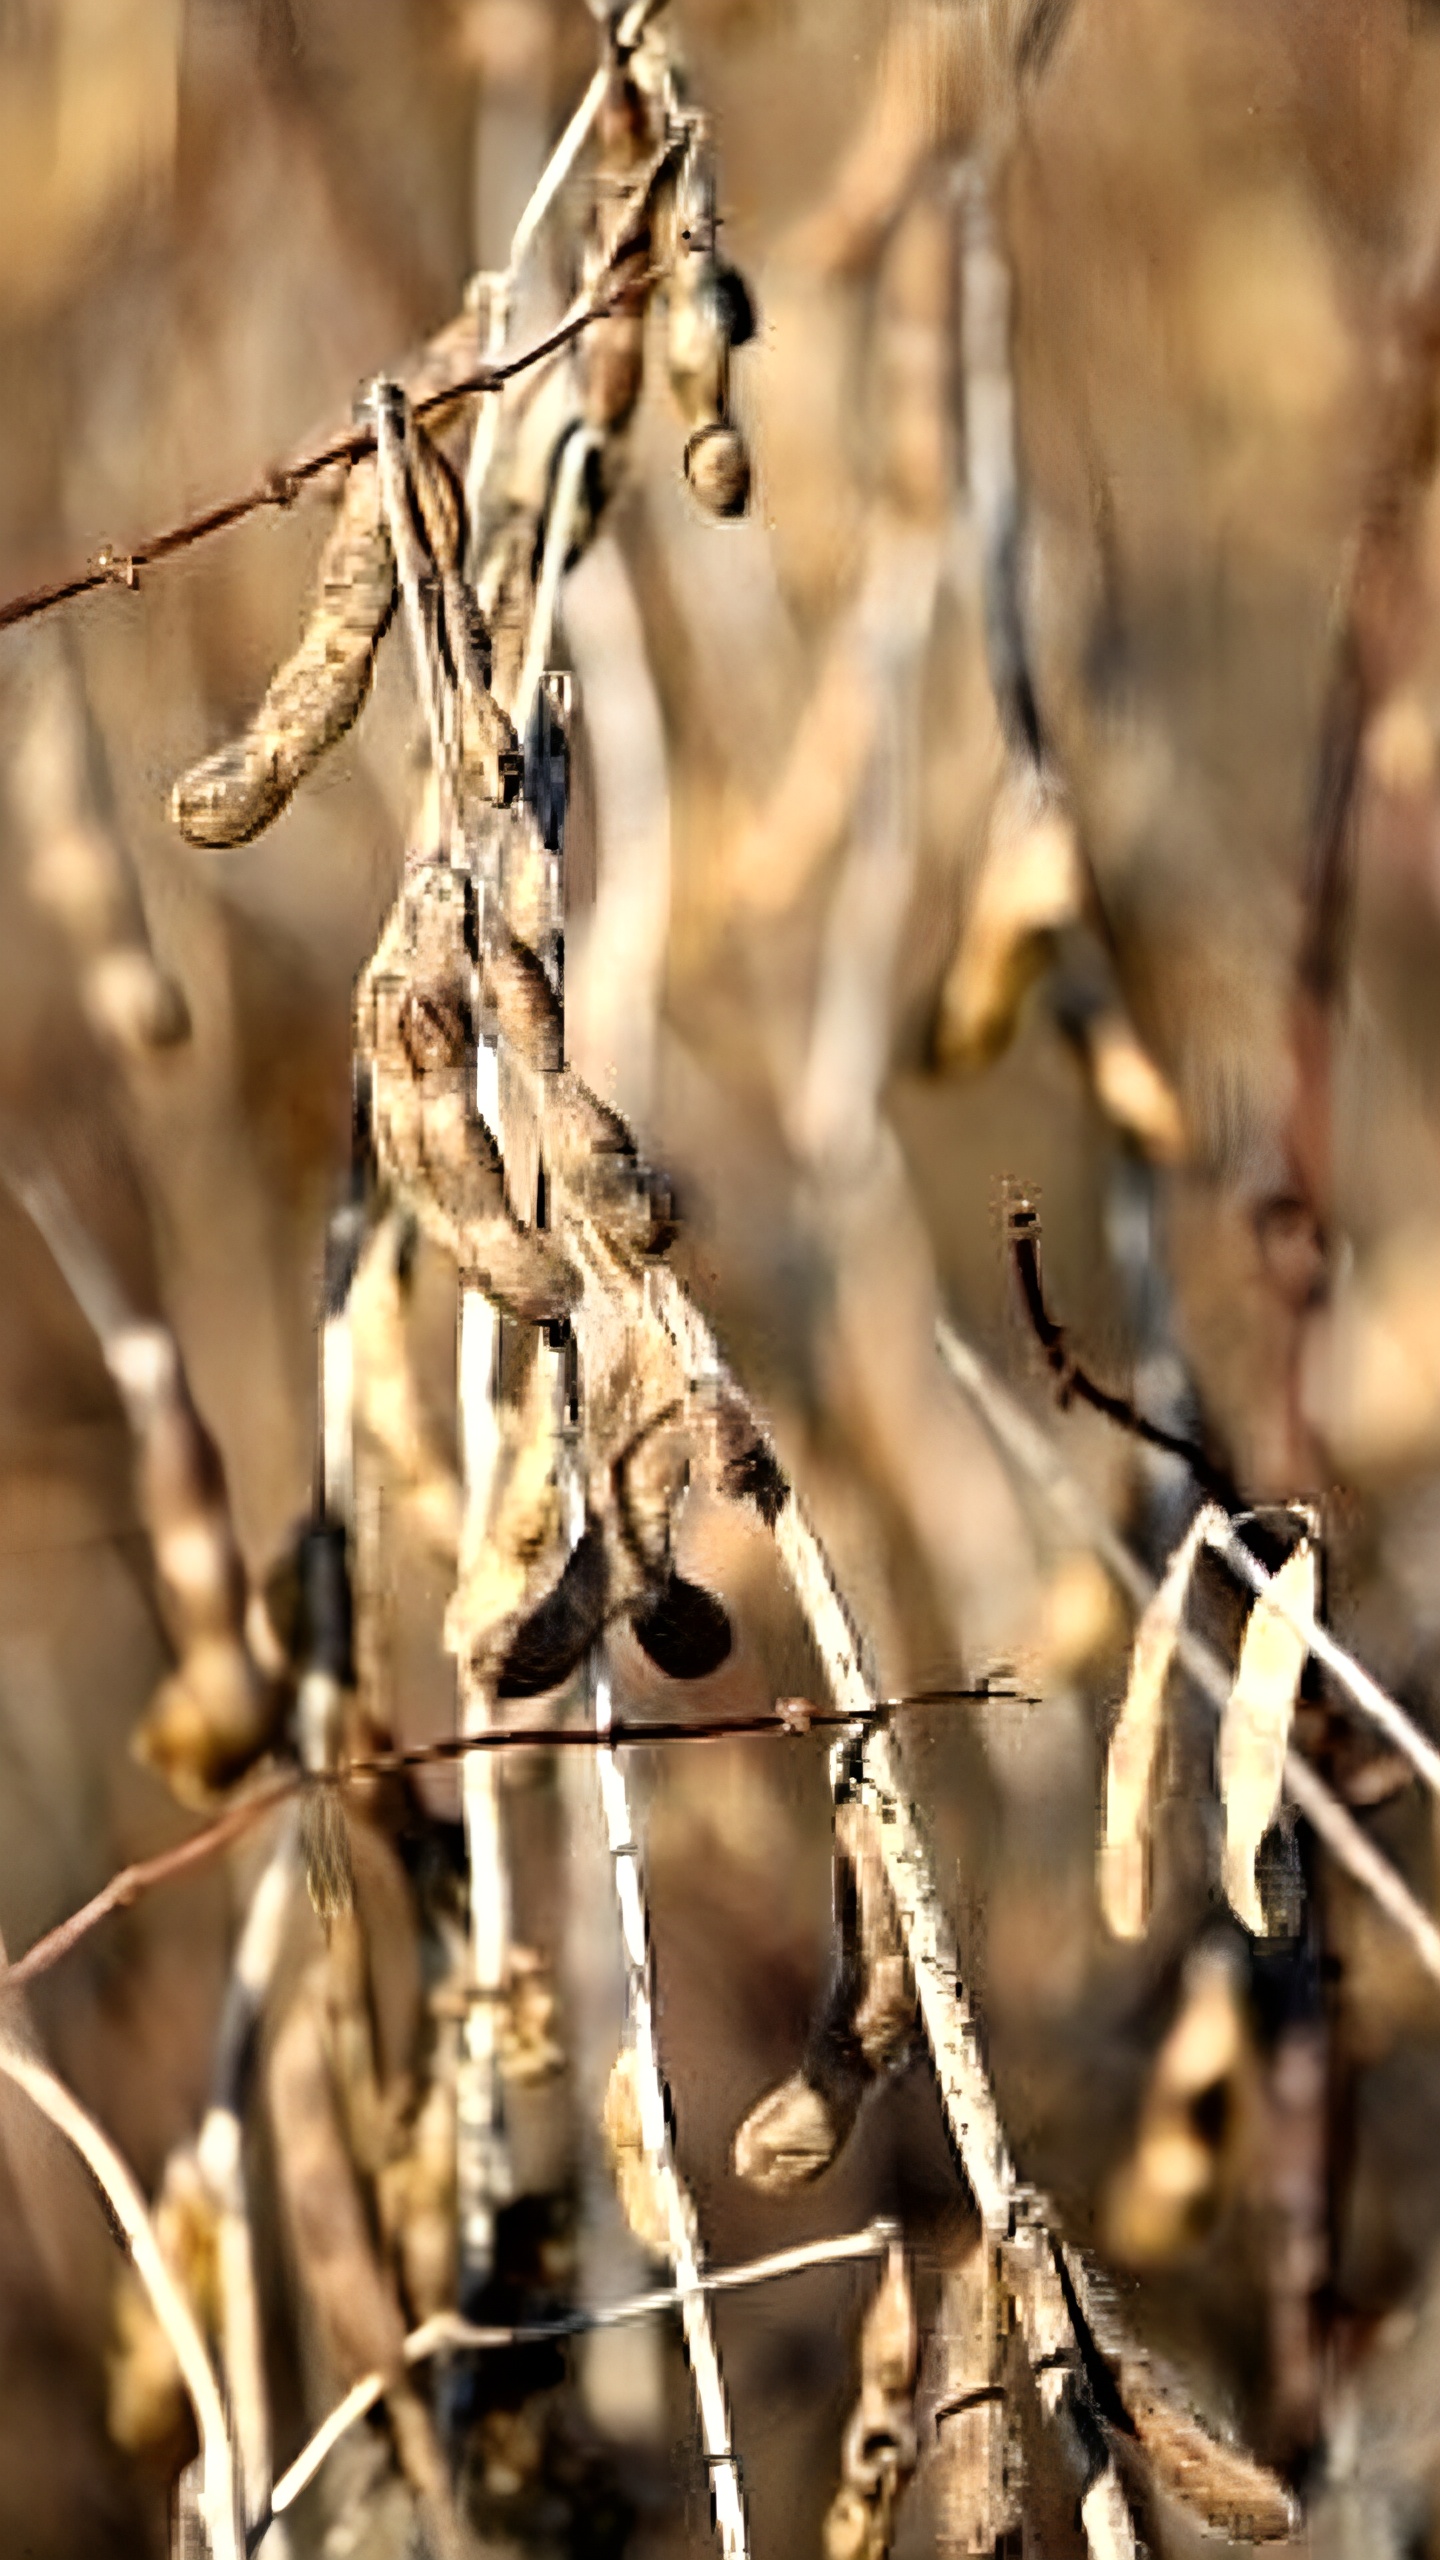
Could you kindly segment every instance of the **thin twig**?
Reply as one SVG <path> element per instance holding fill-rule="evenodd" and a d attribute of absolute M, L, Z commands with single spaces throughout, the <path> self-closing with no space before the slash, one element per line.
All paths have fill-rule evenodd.
<path fill-rule="evenodd" d="M 1066 1331 L 1049 1310 L 1045 1298 L 1039 1256 L 1040 1237 L 1038 1217 L 1032 1204 L 1022 1199 L 1011 1206 L 1007 1222 L 1011 1252 L 1031 1327 L 1057 1382 L 1061 1406 L 1080 1400 L 1144 1443 L 1184 1463 L 1205 1495 L 1228 1513 L 1237 1510 L 1239 1497 L 1232 1479 L 1212 1463 L 1198 1443 L 1149 1421 L 1129 1399 L 1102 1388 L 1070 1353 Z"/>
<path fill-rule="evenodd" d="M 27 590 L 0 606 L 0 630 L 17 625 L 55 607 L 112 584 L 134 589 L 143 570 L 269 506 L 288 506 L 302 486 L 338 466 L 347 466 L 376 449 L 374 425 L 357 424 L 279 467 L 273 467 L 259 483 L 143 539 L 122 554 L 104 549 L 90 566 L 59 580 Z M 669 142 L 637 187 L 635 208 L 615 245 L 603 276 L 557 323 L 511 357 L 485 361 L 413 402 L 415 417 L 427 418 L 474 394 L 493 391 L 563 350 L 606 313 L 615 299 L 634 290 L 634 277 L 616 280 L 612 269 L 633 250 L 655 190 L 685 143 L 682 135 Z"/>
<path fill-rule="evenodd" d="M 679 2285 L 650 2289 L 609 2305 L 541 2322 L 504 2327 L 472 2324 L 453 2312 L 441 2312 L 409 2334 L 404 2345 L 405 2362 L 411 2366 L 443 2351 L 481 2352 L 502 2351 L 574 2338 L 682 2308 L 693 2290 L 708 2296 L 755 2286 L 810 2269 L 867 2260 L 884 2254 L 896 2235 L 896 2225 L 882 2219 L 850 2234 L 793 2247 L 727 2268 L 704 2270 L 689 2290 Z M 282 2514 L 309 2483 L 334 2445 L 382 2396 L 387 2379 L 377 2372 L 361 2379 L 336 2406 L 277 2483 L 270 2502 L 270 2516 Z"/>
<path fill-rule="evenodd" d="M 201 2504 L 210 2544 L 210 2560 L 240 2560 L 235 2472 L 219 2387 L 193 2313 L 162 2252 L 142 2196 L 130 2169 L 97 2123 L 53 2072 L 0 2036 L 0 2073 L 17 2086 L 71 2144 L 102 2191 L 172 2350 L 192 2404 L 200 2440 L 202 2473 Z"/>
<path fill-rule="evenodd" d="M 859 1721 L 879 1722 L 903 1708 L 1003 1698 L 1018 1704 L 1029 1703 L 1021 1692 L 983 1682 L 974 1686 L 927 1690 L 873 1702 L 858 1715 L 817 1709 L 803 1701 L 789 1712 L 697 1722 L 678 1720 L 615 1720 L 603 1745 L 592 1729 L 539 1724 L 497 1727 L 352 1759 L 336 1772 L 318 1774 L 294 1769 L 276 1777 L 178 1846 L 120 1870 L 85 1905 L 42 1936 L 0 1976 L 0 1986 L 22 1988 L 61 1959 L 108 1916 L 216 1856 L 259 1820 L 312 1786 L 346 1784 L 464 1760 L 474 1755 L 513 1748 L 598 1750 L 741 1740 L 801 1740 L 813 1731 L 849 1729 Z"/>
<path fill-rule="evenodd" d="M 1039 1260 L 1039 1231 L 1034 1209 L 1023 1202 L 1010 1213 L 1011 1245 L 1031 1324 L 1061 1387 L 1062 1403 L 1074 1394 L 1134 1435 L 1182 1459 L 1231 1523 L 1207 1529 L 1206 1543 L 1248 1587 L 1300 1636 L 1361 1713 L 1405 1756 L 1424 1783 L 1440 1796 L 1440 1751 L 1406 1713 L 1321 1623 L 1276 1591 L 1275 1580 L 1238 1533 L 1236 1489 L 1211 1466 L 1196 1445 L 1151 1425 L 1128 1400 L 1099 1389 L 1068 1353 L 1065 1331 L 1047 1306 Z"/>
<path fill-rule="evenodd" d="M 746 2560 L 748 2536 L 733 2442 L 729 2404 L 705 2296 L 694 2205 L 675 2163 L 669 2102 L 656 2043 L 651 1985 L 648 1920 L 626 1782 L 610 1742 L 611 1710 L 608 1676 L 602 1669 L 595 1683 L 595 1729 L 602 1747 L 598 1765 L 600 1792 L 614 1873 L 628 1983 L 630 2023 L 636 2061 L 641 2140 L 665 2226 L 667 2245 L 681 2302 L 686 2352 L 693 2380 L 715 2523 L 725 2560 Z"/>
<path fill-rule="evenodd" d="M 945 1366 L 985 1419 L 1000 1444 L 1037 1486 L 1069 1533 L 1090 1547 L 1139 1610 L 1156 1589 L 1154 1579 L 1113 1527 L 1092 1495 L 1070 1472 L 1043 1431 L 968 1343 L 942 1320 L 936 1333 Z M 1440 1982 L 1440 1929 L 1312 1768 L 1292 1748 L 1285 1759 L 1286 1791 L 1340 1865 L 1374 1898 L 1409 1939 L 1426 1971 Z M 1231 1674 L 1211 1647 L 1184 1626 L 1177 1637 L 1177 1653 L 1195 1683 L 1217 1711 L 1223 1712 L 1232 1686 Z"/>

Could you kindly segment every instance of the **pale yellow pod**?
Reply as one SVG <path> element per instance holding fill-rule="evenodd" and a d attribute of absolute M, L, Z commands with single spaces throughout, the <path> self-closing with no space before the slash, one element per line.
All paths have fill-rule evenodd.
<path fill-rule="evenodd" d="M 1106 1765 L 1098 1892 L 1107 1927 L 1118 1937 L 1133 1939 L 1143 1935 L 1150 1910 L 1150 1863 L 1155 1784 L 1167 1684 L 1179 1636 L 1198 1550 L 1223 1516 L 1207 1504 L 1197 1516 L 1170 1559 L 1161 1582 L 1142 1613 L 1136 1630 L 1125 1697 L 1112 1735 Z"/>
<path fill-rule="evenodd" d="M 1303 1538 L 1274 1577 L 1273 1594 L 1258 1599 L 1247 1621 L 1234 1681 L 1222 1718 L 1219 1741 L 1219 1783 L 1224 1812 L 1223 1883 L 1235 1915 L 1256 1935 L 1265 1934 L 1266 1923 L 1255 1871 L 1259 1847 L 1280 1806 L 1286 1750 L 1309 1643 L 1286 1613 L 1312 1621 L 1318 1596 L 1318 1556 L 1310 1536 Z"/>

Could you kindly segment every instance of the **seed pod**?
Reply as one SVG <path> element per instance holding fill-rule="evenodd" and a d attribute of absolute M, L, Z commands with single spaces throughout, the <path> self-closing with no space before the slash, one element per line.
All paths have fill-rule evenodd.
<path fill-rule="evenodd" d="M 657 2258 L 664 2259 L 669 2253 L 671 2230 L 663 2189 L 644 2146 L 638 2080 L 638 2060 L 633 2048 L 626 2047 L 618 2054 L 606 2088 L 602 2114 L 602 2128 L 619 2199 L 629 2228 L 643 2247 Z"/>
<path fill-rule="evenodd" d="M 688 432 L 684 460 L 685 474 L 699 503 L 710 514 L 729 517 L 743 512 L 749 495 L 750 465 L 744 438 L 730 420 L 730 368 L 732 347 L 754 333 L 754 314 L 742 280 L 718 261 L 713 163 L 704 134 L 693 141 L 677 194 L 675 213 L 676 249 L 668 285 L 667 359 L 671 389 Z"/>
<path fill-rule="evenodd" d="M 501 1039 L 538 1080 L 537 1102 L 541 1152 L 548 1175 L 572 1194 L 618 1253 L 652 1256 L 663 1252 L 675 1233 L 674 1201 L 667 1179 L 640 1160 L 626 1124 L 562 1064 L 562 1034 L 558 1004 L 536 955 L 498 918 L 488 925 L 481 961 L 482 1000 L 494 1010 Z"/>
<path fill-rule="evenodd" d="M 551 1236 L 524 1227 L 510 1208 L 499 1149 L 474 1108 L 474 1039 L 464 883 L 446 865 L 420 865 L 410 874 L 362 980 L 357 999 L 357 1049 L 371 1066 L 374 1143 L 378 1160 L 420 1224 L 459 1264 L 463 1273 L 507 1312 L 529 1322 L 555 1321 L 575 1302 L 579 1285 L 561 1248 Z"/>
<path fill-rule="evenodd" d="M 883 2560 L 891 2545 L 896 2505 L 915 2467 L 917 2450 L 913 2405 L 918 2343 L 913 2298 L 903 2253 L 898 2244 L 891 2247 L 882 2281 L 865 2317 L 861 2337 L 859 2393 L 842 2441 L 841 2482 L 824 2521 L 825 2560 Z"/>
<path fill-rule="evenodd" d="M 1274 1577 L 1274 1599 L 1258 1597 L 1247 1619 L 1233 1686 L 1221 1719 L 1218 1764 L 1225 1823 L 1223 1868 L 1226 1896 L 1243 1924 L 1257 1934 L 1265 1933 L 1266 1921 L 1256 1875 L 1256 1859 L 1265 1834 L 1279 1812 L 1290 1729 L 1308 1651 L 1307 1641 L 1280 1612 L 1283 1606 L 1313 1618 L 1317 1599 L 1318 1563 L 1314 1542 L 1305 1534 Z"/>
<path fill-rule="evenodd" d="M 459 1545 L 464 1500 L 458 1478 L 425 1410 L 409 1355 L 406 1297 L 402 1266 L 405 1257 L 407 1222 L 393 1215 L 383 1220 L 366 1244 L 346 1300 L 353 1361 L 355 1421 L 384 1455 L 393 1492 L 435 1556 L 453 1564 Z"/>
<path fill-rule="evenodd" d="M 194 2452 L 196 2440 L 191 2404 L 172 2345 L 133 2266 L 127 2261 L 118 2272 L 113 2299 L 114 2336 L 106 2361 L 106 2419 L 111 2440 L 123 2451 L 151 2463 L 171 2479 Z M 159 2248 L 203 2329 L 213 2334 L 219 2322 L 221 2281 L 217 2210 L 191 2146 L 186 2145 L 167 2160 L 152 2216 Z"/>
<path fill-rule="evenodd" d="M 1112 2180 L 1106 2202 L 1106 2245 L 1127 2266 L 1164 2266 L 1179 2260 L 1202 2240 L 1223 2203 L 1236 2158 L 1243 2108 L 1250 2084 L 1250 2051 L 1233 1947 L 1212 1942 L 1199 1947 L 1187 1961 L 1177 2015 L 1156 2056 L 1142 2108 L 1133 2151 Z"/>
<path fill-rule="evenodd" d="M 849 2135 L 868 2087 L 905 2054 L 915 2028 L 915 1996 L 902 1941 L 868 1817 L 851 1801 L 842 1801 L 836 1810 L 836 1896 L 840 1928 L 840 1954 L 833 1984 L 811 2032 L 801 2069 L 754 2107 L 734 2138 L 735 2173 L 762 2192 L 776 2194 L 821 2175 Z"/>
<path fill-rule="evenodd" d="M 1150 1906 L 1150 1852 L 1155 1774 L 1159 1756 L 1166 1690 L 1199 1548 L 1221 1515 L 1211 1505 L 1200 1512 L 1168 1562 L 1163 1579 L 1144 1609 L 1136 1629 L 1125 1697 L 1112 1735 L 1106 1764 L 1099 1886 L 1101 1906 L 1107 1924 L 1117 1937 L 1136 1938 L 1144 1933 Z"/>
<path fill-rule="evenodd" d="M 180 833 L 197 846 L 226 849 L 249 842 L 281 813 L 301 780 L 356 719 L 370 687 L 376 649 L 389 621 L 395 601 L 395 567 L 385 523 L 376 464 L 368 456 L 353 463 L 346 478 L 339 514 L 322 553 L 314 605 L 299 649 L 281 666 L 243 735 L 207 755 L 175 783 L 170 814 Z"/>
<path fill-rule="evenodd" d="M 585 415 L 590 425 L 607 434 L 624 427 L 633 412 L 643 383 L 645 316 L 651 288 L 651 238 L 648 226 L 639 227 L 620 258 L 611 265 L 614 250 L 629 221 L 628 200 L 649 156 L 651 127 L 649 103 L 629 69 L 615 63 L 595 124 L 598 149 L 597 197 L 584 264 L 584 282 L 591 289 L 605 276 L 606 312 L 585 331 L 581 340 L 580 369 Z"/>
<path fill-rule="evenodd" d="M 194 1405 L 174 1338 L 162 1325 L 131 1324 L 108 1339 L 105 1355 L 125 1404 L 136 1446 L 139 1503 L 154 1554 L 158 1592 L 177 1657 L 177 1669 L 161 1686 L 134 1738 L 135 1754 L 162 1774 L 181 1801 L 200 1807 L 245 1769 L 271 1741 L 278 1727 L 284 1693 L 260 1674 L 246 1643 L 247 1582 L 230 1514 L 220 1456 Z"/>

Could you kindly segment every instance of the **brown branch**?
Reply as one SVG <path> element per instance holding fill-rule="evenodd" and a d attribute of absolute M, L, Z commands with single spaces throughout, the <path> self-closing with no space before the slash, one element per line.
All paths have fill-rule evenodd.
<path fill-rule="evenodd" d="M 1029 1322 L 1057 1384 L 1061 1408 L 1078 1399 L 1141 1441 L 1183 1462 L 1206 1497 L 1232 1516 L 1240 1508 L 1236 1487 L 1227 1473 L 1215 1465 L 1196 1441 L 1164 1429 L 1141 1414 L 1130 1400 L 1101 1387 L 1071 1354 L 1065 1329 L 1050 1313 L 1046 1302 L 1041 1271 L 1039 1217 L 1032 1203 L 1022 1198 L 1010 1205 L 1007 1217 L 1008 1241 Z"/>
<path fill-rule="evenodd" d="M 358 423 L 284 465 L 271 467 L 254 487 L 218 502 L 120 552 L 105 545 L 84 570 L 26 591 L 0 606 L 0 631 L 15 625 L 110 584 L 136 589 L 141 571 L 268 506 L 288 507 L 302 486 L 338 466 L 347 466 L 376 449 L 375 426 Z M 635 288 L 635 276 L 617 272 L 641 235 L 656 191 L 688 140 L 688 128 L 670 138 L 648 169 L 600 278 L 583 300 L 548 331 L 508 358 L 486 361 L 413 401 L 413 414 L 422 420 L 463 398 L 492 391 L 562 350 Z"/>
<path fill-rule="evenodd" d="M 1028 1703 L 1017 1694 L 985 1681 L 974 1686 L 927 1690 L 876 1702 L 868 1717 L 813 1708 L 805 1701 L 765 1715 L 699 1722 L 678 1720 L 616 1721 L 602 1738 L 592 1728 L 543 1725 L 497 1727 L 352 1759 L 336 1772 L 291 1771 L 275 1778 L 176 1847 L 123 1868 L 84 1905 L 37 1940 L 0 1977 L 4 1990 L 22 1988 L 63 1958 L 106 1917 L 133 1904 L 140 1896 L 210 1860 L 266 1815 L 303 1792 L 462 1760 L 473 1753 L 515 1748 L 572 1748 L 627 1747 L 734 1739 L 798 1739 L 813 1731 L 881 1722 L 900 1708 L 1014 1696 L 1016 1703 Z"/>

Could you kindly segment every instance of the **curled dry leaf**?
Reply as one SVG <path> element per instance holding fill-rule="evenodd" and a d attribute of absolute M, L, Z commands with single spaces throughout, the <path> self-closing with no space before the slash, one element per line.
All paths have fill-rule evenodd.
<path fill-rule="evenodd" d="M 208 848 L 229 848 L 249 842 L 281 813 L 297 787 L 329 747 L 354 723 L 370 688 L 376 651 L 395 602 L 395 570 L 374 460 L 362 458 L 349 467 L 336 520 L 322 554 L 312 611 L 299 647 L 277 672 L 244 733 L 199 761 L 175 783 L 171 800 L 172 821 L 189 842 Z"/>
<path fill-rule="evenodd" d="M 1128 1683 L 1107 1754 L 1099 1877 L 1100 1903 L 1108 1927 L 1121 1938 L 1142 1936 L 1149 1916 L 1151 1833 L 1165 1694 L 1199 1548 L 1221 1515 L 1208 1505 L 1197 1516 L 1169 1560 L 1163 1578 L 1142 1613 L 1135 1633 Z"/>
<path fill-rule="evenodd" d="M 639 2242 L 656 2258 L 668 2258 L 672 2226 L 660 2180 L 645 2148 L 642 2131 L 638 2057 L 631 2046 L 618 2053 L 607 2084 L 602 2113 L 602 2127 L 620 2202 L 629 2228 Z"/>
<path fill-rule="evenodd" d="M 1257 1599 L 1246 1622 L 1234 1682 L 1220 1724 L 1218 1771 L 1224 1814 L 1223 1880 L 1227 1897 L 1240 1920 L 1257 1935 L 1265 1934 L 1266 1920 L 1256 1874 L 1256 1861 L 1262 1840 L 1279 1810 L 1290 1730 L 1308 1650 L 1304 1636 L 1280 1613 L 1286 1608 L 1304 1620 L 1313 1618 L 1318 1596 L 1318 1555 L 1308 1531 L 1278 1570 L 1270 1594 Z"/>

